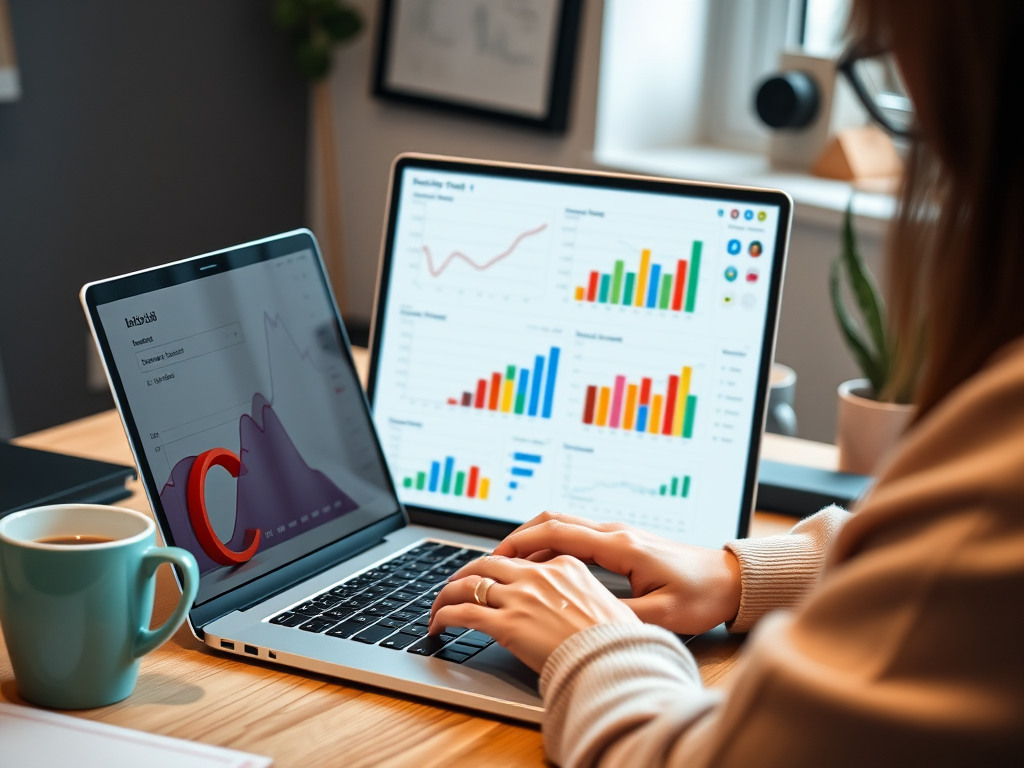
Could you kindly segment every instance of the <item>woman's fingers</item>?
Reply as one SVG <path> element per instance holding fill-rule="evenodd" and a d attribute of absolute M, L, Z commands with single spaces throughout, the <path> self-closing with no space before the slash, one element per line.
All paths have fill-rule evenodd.
<path fill-rule="evenodd" d="M 472 575 L 488 577 L 502 583 L 510 583 L 522 575 L 527 563 L 517 562 L 513 559 L 499 556 L 488 555 L 469 562 L 448 578 L 450 582 L 462 579 Z"/>
<path fill-rule="evenodd" d="M 435 599 L 431 612 L 432 617 L 444 606 L 463 603 L 471 603 L 476 604 L 475 594 L 479 584 L 485 576 L 468 576 L 450 582 L 444 587 Z M 485 593 L 488 606 L 495 608 L 501 607 L 503 604 L 501 592 L 504 585 L 494 580 Z"/>
<path fill-rule="evenodd" d="M 601 531 L 593 528 L 571 524 L 557 518 L 511 534 L 495 550 L 495 554 L 503 554 L 510 558 L 528 558 L 537 553 L 549 550 L 574 557 L 585 562 L 593 562 L 616 573 L 628 575 L 631 569 L 631 552 L 634 536 L 628 529 Z"/>
<path fill-rule="evenodd" d="M 596 530 L 600 528 L 601 524 L 596 523 L 585 518 L 562 514 L 549 511 L 545 511 L 515 529 L 510 535 L 514 535 L 519 532 L 542 524 L 554 520 L 558 520 L 575 525 L 592 528 Z M 500 543 L 498 547 L 494 550 L 494 554 L 498 555 L 511 556 L 503 550 Z"/>
<path fill-rule="evenodd" d="M 497 610 L 479 606 L 474 603 L 461 603 L 444 606 L 433 615 L 428 630 L 430 635 L 437 635 L 443 632 L 446 627 L 463 627 L 478 630 L 493 637 L 500 642 L 504 634 L 500 629 L 502 618 Z"/>

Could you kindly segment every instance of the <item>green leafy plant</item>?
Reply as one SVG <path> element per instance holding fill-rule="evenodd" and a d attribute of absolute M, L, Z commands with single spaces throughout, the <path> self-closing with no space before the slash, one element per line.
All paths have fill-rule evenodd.
<path fill-rule="evenodd" d="M 290 37 L 296 62 L 302 74 L 309 80 L 314 82 L 323 79 L 331 69 L 333 47 L 337 44 L 357 36 L 363 27 L 363 20 L 358 11 L 339 0 L 276 0 L 274 7 L 275 24 Z"/>
<path fill-rule="evenodd" d="M 896 358 L 896 349 L 888 331 L 885 305 L 877 283 L 862 258 L 853 226 L 852 202 L 846 211 L 843 224 L 841 252 L 831 266 L 830 288 L 833 307 L 837 321 L 847 344 L 865 377 L 870 382 L 874 397 L 881 399 L 886 398 L 899 402 L 907 402 L 908 398 L 904 393 L 890 394 Z M 863 319 L 860 324 L 847 307 L 842 290 L 843 277 L 847 282 L 850 292 Z"/>

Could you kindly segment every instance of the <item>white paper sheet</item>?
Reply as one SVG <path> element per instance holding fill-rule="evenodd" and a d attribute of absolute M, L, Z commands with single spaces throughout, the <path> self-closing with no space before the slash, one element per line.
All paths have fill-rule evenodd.
<path fill-rule="evenodd" d="M 211 768 L 268 768 L 274 762 L 268 758 L 108 725 L 84 719 L 8 704 L 0 703 L 0 764 L 6 768 L 56 768 L 66 766 L 78 768 Z"/>

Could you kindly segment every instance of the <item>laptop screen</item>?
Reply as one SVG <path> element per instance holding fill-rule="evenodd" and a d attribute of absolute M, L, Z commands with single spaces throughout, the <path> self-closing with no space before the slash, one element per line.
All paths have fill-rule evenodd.
<path fill-rule="evenodd" d="M 689 185 L 505 170 L 413 160 L 397 165 L 378 309 L 371 397 L 374 417 L 402 501 L 410 507 L 518 523 L 548 509 L 601 521 L 623 521 L 680 541 L 715 547 L 736 536 L 749 514 L 767 371 L 772 346 L 788 211 L 784 195 Z"/>
<path fill-rule="evenodd" d="M 119 281 L 149 280 L 153 285 L 128 297 L 99 304 L 95 311 L 113 364 L 111 374 L 123 390 L 123 412 L 139 434 L 133 442 L 149 488 L 160 499 L 157 511 L 170 544 L 188 549 L 197 559 L 201 574 L 198 605 L 395 513 L 399 508 L 375 436 L 360 386 L 343 341 L 321 268 L 309 236 L 299 235 L 279 241 L 302 249 L 273 256 L 261 245 L 215 255 L 208 263 L 187 262 Z M 205 477 L 203 511 L 190 496 L 192 476 L 199 459 L 215 448 L 232 453 L 240 465 L 212 465 Z M 202 540 L 205 516 L 218 541 Z M 236 555 L 237 563 L 217 547 L 217 543 Z M 251 532 L 259 531 L 254 551 Z M 179 282 L 177 272 L 189 275 Z"/>

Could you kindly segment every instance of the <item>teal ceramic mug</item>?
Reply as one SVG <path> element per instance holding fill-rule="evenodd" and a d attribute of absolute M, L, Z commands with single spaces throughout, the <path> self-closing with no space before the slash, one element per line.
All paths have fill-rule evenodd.
<path fill-rule="evenodd" d="M 125 699 L 134 689 L 142 656 L 156 649 L 180 627 L 196 595 L 200 578 L 194 556 L 181 548 L 156 546 L 154 521 L 140 512 L 108 506 L 69 504 L 35 508 L 0 518 L 0 622 L 20 694 L 27 700 L 50 708 L 77 709 L 101 706 Z M 156 568 L 164 562 L 177 565 L 184 581 L 183 595 L 172 616 L 157 630 L 148 629 L 153 605 Z M 77 537 L 90 543 L 65 543 Z"/>

